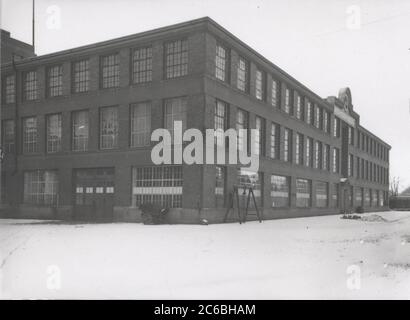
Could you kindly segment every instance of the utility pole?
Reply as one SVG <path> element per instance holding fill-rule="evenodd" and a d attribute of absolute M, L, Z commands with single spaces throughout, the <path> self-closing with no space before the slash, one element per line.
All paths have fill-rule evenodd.
<path fill-rule="evenodd" d="M 35 0 L 32 0 L 32 40 L 33 52 L 35 52 Z"/>

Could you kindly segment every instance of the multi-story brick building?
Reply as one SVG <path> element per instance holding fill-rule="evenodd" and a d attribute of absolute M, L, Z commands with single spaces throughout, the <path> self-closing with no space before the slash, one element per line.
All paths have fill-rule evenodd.
<path fill-rule="evenodd" d="M 156 202 L 171 207 L 170 220 L 178 222 L 198 222 L 201 216 L 213 222 L 222 221 L 233 186 L 252 179 L 258 204 L 265 219 L 339 213 L 344 210 L 362 207 L 367 211 L 387 209 L 387 199 L 390 146 L 361 126 L 359 116 L 353 109 L 350 89 L 341 89 L 337 97 L 323 99 L 209 18 L 192 21 L 78 48 L 2 64 L 2 144 L 5 155 L 2 165 L 3 210 L 13 217 L 29 217 L 76 219 L 87 218 L 92 219 L 105 218 L 117 221 L 140 221 L 138 205 L 142 202 Z M 182 120 L 185 128 L 197 128 L 203 131 L 208 128 L 258 128 L 257 151 L 260 155 L 259 172 L 252 175 L 238 165 L 179 165 L 155 166 L 151 159 L 151 132 L 157 128 L 170 128 L 174 120 Z M 239 147 L 243 147 L 243 137 L 238 137 Z"/>

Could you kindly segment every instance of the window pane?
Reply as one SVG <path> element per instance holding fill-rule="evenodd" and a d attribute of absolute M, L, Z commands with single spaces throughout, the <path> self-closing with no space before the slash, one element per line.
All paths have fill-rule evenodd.
<path fill-rule="evenodd" d="M 61 151 L 61 114 L 54 114 L 56 115 L 51 115 L 47 116 L 47 152 L 49 153 L 53 153 Z"/>
<path fill-rule="evenodd" d="M 215 74 L 216 78 L 221 80 L 224 81 L 226 80 L 226 71 L 227 53 L 225 48 L 220 45 L 217 45 L 216 48 L 215 68 Z"/>
<path fill-rule="evenodd" d="M 152 47 L 147 47 L 143 48 L 135 49 L 133 53 L 133 81 L 135 84 L 148 82 L 152 81 Z"/>
<path fill-rule="evenodd" d="M 133 177 L 132 204 L 135 207 L 145 203 L 152 203 L 160 205 L 164 207 L 173 208 L 178 208 L 182 207 L 182 189 L 183 183 L 182 166 L 157 166 L 153 167 L 133 167 L 132 172 Z"/>
<path fill-rule="evenodd" d="M 327 207 L 328 199 L 328 184 L 324 182 L 316 182 L 316 206 L 321 208 L 326 207 Z"/>
<path fill-rule="evenodd" d="M 146 146 L 150 144 L 151 130 L 151 104 L 147 102 L 143 102 L 145 103 L 140 103 L 131 105 L 131 147 Z"/>
<path fill-rule="evenodd" d="M 289 183 L 290 179 L 288 177 L 273 175 L 271 177 L 271 184 L 272 188 L 271 193 L 272 203 L 272 207 L 288 207 L 289 205 L 289 201 L 290 197 L 289 196 L 290 190 Z"/>
<path fill-rule="evenodd" d="M 72 135 L 73 133 L 72 142 L 72 151 L 88 151 L 88 133 L 89 129 L 88 118 L 88 111 L 77 111 L 72 113 Z"/>
<path fill-rule="evenodd" d="M 58 205 L 58 176 L 56 171 L 51 171 L 37 170 L 35 171 L 28 171 L 24 172 L 24 203 L 29 204 L 44 205 L 49 206 Z"/>
<path fill-rule="evenodd" d="M 62 95 L 62 66 L 55 66 L 48 69 L 48 96 L 51 97 L 58 96 Z"/>
<path fill-rule="evenodd" d="M 296 179 L 296 206 L 302 208 L 310 207 L 311 205 L 311 182 L 310 180 L 302 179 Z"/>
<path fill-rule="evenodd" d="M 165 117 L 165 128 L 171 133 L 171 137 L 173 138 L 174 128 L 174 121 L 182 121 L 182 131 L 186 131 L 187 117 L 186 119 L 187 103 L 187 97 L 182 97 L 178 98 L 169 99 L 165 100 L 165 106 L 164 104 L 165 110 L 164 109 Z"/>
<path fill-rule="evenodd" d="M 114 55 L 110 55 L 102 57 L 102 88 L 106 88 L 117 87 L 119 86 L 119 55 L 117 54 L 112 54 Z"/>
<path fill-rule="evenodd" d="M 37 98 L 38 91 L 37 76 L 37 72 L 35 71 L 31 71 L 24 74 L 24 88 L 23 86 L 24 93 L 24 97 L 23 95 L 24 100 L 36 100 Z"/>
<path fill-rule="evenodd" d="M 83 92 L 87 92 L 89 89 L 89 59 L 78 61 L 73 63 L 73 92 L 78 93 Z"/>
<path fill-rule="evenodd" d="M 100 111 L 100 116 L 101 120 L 100 125 L 100 149 L 112 149 L 118 147 L 118 130 L 119 126 L 118 121 L 118 107 L 109 107 L 107 108 L 102 108 Z"/>
<path fill-rule="evenodd" d="M 166 58 L 165 62 L 166 66 L 166 78 L 169 79 L 187 75 L 188 73 L 188 40 L 176 40 L 178 41 L 169 42 L 165 44 L 165 54 Z"/>
<path fill-rule="evenodd" d="M 38 151 L 37 140 L 38 140 L 37 125 L 37 118 L 33 117 L 31 118 L 27 118 L 23 120 L 23 152 L 26 153 L 34 153 Z"/>

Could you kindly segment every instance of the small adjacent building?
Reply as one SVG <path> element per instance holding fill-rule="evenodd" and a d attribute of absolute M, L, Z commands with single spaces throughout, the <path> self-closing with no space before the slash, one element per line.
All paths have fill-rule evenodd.
<path fill-rule="evenodd" d="M 363 207 L 365 211 L 387 210 L 388 206 L 389 164 L 389 145 L 361 125 L 360 116 L 354 109 L 352 95 L 348 88 L 342 88 L 336 96 L 322 98 L 208 17 L 60 52 L 37 56 L 32 51 L 18 61 L 2 60 L 1 72 L 2 86 L 2 147 L 5 154 L 2 164 L 2 189 L 3 215 L 14 217 L 29 217 L 49 219 L 77 219 L 119 221 L 141 221 L 139 205 L 144 202 L 154 202 L 170 208 L 170 221 L 179 223 L 198 222 L 202 217 L 214 222 L 222 222 L 234 185 L 253 183 L 257 203 L 265 219 L 334 214 Z M 150 138 L 152 131 L 158 128 L 172 129 L 175 120 L 181 120 L 184 128 L 212 129 L 257 129 L 256 151 L 260 155 L 259 171 L 255 173 L 236 165 L 154 165 L 151 159 L 151 150 L 154 144 Z M 238 148 L 246 148 L 243 137 L 238 136 Z"/>

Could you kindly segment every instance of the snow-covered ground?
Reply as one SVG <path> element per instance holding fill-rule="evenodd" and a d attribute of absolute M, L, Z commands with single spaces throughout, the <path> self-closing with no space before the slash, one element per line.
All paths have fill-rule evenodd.
<path fill-rule="evenodd" d="M 145 226 L 141 224 L 73 224 L 28 220 L 0 220 L 0 297 L 5 298 L 98 298 L 195 299 L 269 299 L 300 298 L 317 299 L 410 298 L 410 212 L 387 212 L 376 214 L 385 218 L 377 221 L 343 220 L 338 216 L 331 216 L 254 222 L 204 226 L 194 225 L 179 225 Z"/>

